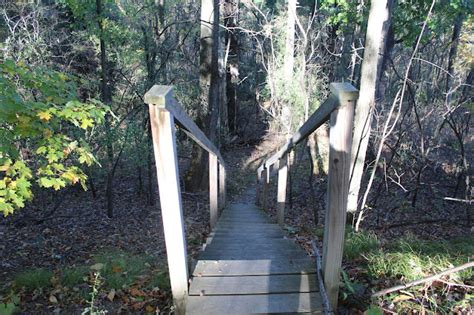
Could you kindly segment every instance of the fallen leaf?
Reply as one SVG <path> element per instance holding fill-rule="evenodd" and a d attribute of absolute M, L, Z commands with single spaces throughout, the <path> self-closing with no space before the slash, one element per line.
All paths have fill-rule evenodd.
<path fill-rule="evenodd" d="M 146 296 L 146 294 L 142 291 L 134 287 L 130 289 L 130 294 L 135 297 L 138 296 Z"/>
<path fill-rule="evenodd" d="M 113 301 L 116 293 L 115 289 L 110 289 L 112 290 L 108 293 L 107 298 L 111 301 Z"/>
<path fill-rule="evenodd" d="M 145 307 L 145 311 L 148 313 L 153 313 L 155 309 L 152 305 L 148 305 Z"/>
<path fill-rule="evenodd" d="M 59 302 L 58 301 L 57 299 L 54 295 L 50 295 L 49 300 L 50 302 L 55 304 Z"/>
<path fill-rule="evenodd" d="M 113 272 L 116 273 L 120 273 L 124 270 L 119 266 L 113 266 L 112 269 Z"/>
<path fill-rule="evenodd" d="M 139 303 L 135 303 L 131 305 L 131 308 L 136 311 L 141 310 L 145 304 L 145 302 L 137 302 Z"/>

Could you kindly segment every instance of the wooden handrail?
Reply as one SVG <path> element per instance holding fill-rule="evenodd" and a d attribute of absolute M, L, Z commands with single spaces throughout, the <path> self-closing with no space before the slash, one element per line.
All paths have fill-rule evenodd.
<path fill-rule="evenodd" d="M 218 150 L 185 112 L 182 107 L 173 97 L 172 86 L 161 86 L 155 85 L 144 95 L 144 101 L 149 107 L 150 118 L 157 175 L 163 225 L 171 286 L 176 314 L 184 314 L 186 298 L 188 294 L 188 263 L 180 185 L 175 130 L 175 124 L 180 125 L 187 135 L 209 153 L 209 183 L 210 205 L 210 221 L 211 229 L 216 224 L 219 212 L 225 205 L 225 194 L 226 168 L 223 158 Z"/>
<path fill-rule="evenodd" d="M 180 104 L 173 98 L 172 86 L 165 86 L 155 85 L 144 95 L 144 102 L 147 104 L 152 104 L 160 108 L 165 109 L 172 114 L 176 122 L 188 136 L 194 140 L 198 145 L 211 154 L 214 154 L 218 159 L 221 164 L 225 166 L 225 162 L 219 151 L 194 122 L 185 112 Z"/>
<path fill-rule="evenodd" d="M 277 217 L 278 223 L 283 227 L 286 198 L 287 172 L 287 155 L 301 142 L 327 121 L 330 120 L 330 140 L 327 203 L 325 219 L 323 246 L 323 273 L 325 286 L 333 309 L 337 309 L 337 302 L 339 286 L 339 280 L 342 261 L 349 180 L 352 134 L 355 101 L 358 97 L 358 90 L 348 83 L 330 83 L 331 94 L 287 142 L 274 154 L 262 163 L 257 172 L 257 201 L 266 211 L 267 205 L 267 196 L 269 180 L 272 175 L 278 174 Z M 263 189 L 259 186 L 263 185 Z"/>
<path fill-rule="evenodd" d="M 305 139 L 328 120 L 330 115 L 339 105 L 342 101 L 346 101 L 349 99 L 356 99 L 358 96 L 358 90 L 349 83 L 331 83 L 330 88 L 331 94 L 305 122 L 279 150 L 269 158 L 259 167 L 259 171 L 263 171 L 263 168 L 270 168 L 275 163 L 279 161 L 284 155 L 288 153 L 298 144 Z"/>

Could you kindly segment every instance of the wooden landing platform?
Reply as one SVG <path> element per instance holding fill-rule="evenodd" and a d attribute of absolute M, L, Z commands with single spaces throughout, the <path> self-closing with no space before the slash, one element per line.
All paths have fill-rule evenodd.
<path fill-rule="evenodd" d="M 209 237 L 205 249 L 199 256 L 193 271 L 186 307 L 186 314 L 241 314 L 264 313 L 322 313 L 323 309 L 317 279 L 315 263 L 301 248 L 290 239 L 286 239 L 281 228 L 271 222 L 267 215 L 251 204 L 231 204 L 223 212 L 214 230 Z"/>

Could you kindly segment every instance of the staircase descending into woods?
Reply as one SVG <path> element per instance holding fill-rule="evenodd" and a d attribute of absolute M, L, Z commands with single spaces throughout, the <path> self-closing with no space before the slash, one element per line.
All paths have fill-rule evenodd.
<path fill-rule="evenodd" d="M 219 151 L 190 118 L 174 98 L 171 86 L 155 86 L 145 94 L 144 100 L 149 106 L 152 133 L 171 286 L 176 314 L 322 313 L 331 313 L 331 309 L 337 309 L 337 302 L 344 235 L 350 164 L 354 103 L 358 96 L 357 90 L 348 83 L 331 83 L 331 94 L 287 142 L 262 164 L 257 171 L 257 185 L 256 196 L 250 189 L 234 203 L 225 206 L 227 167 Z M 283 231 L 285 213 L 288 155 L 295 146 L 330 119 L 330 145 L 327 200 L 323 246 L 322 268 L 316 246 L 315 261 Z M 191 269 L 188 265 L 176 146 L 175 123 L 209 153 L 210 224 L 212 231 Z M 274 224 L 264 211 L 268 206 L 268 187 L 272 175 L 278 175 L 277 220 Z M 256 205 L 249 203 L 248 199 L 255 199 Z"/>
<path fill-rule="evenodd" d="M 228 206 L 222 213 L 203 251 L 198 257 L 197 263 L 192 272 L 192 281 L 190 285 L 186 308 L 186 314 L 238 314 L 261 313 L 296 313 L 319 312 L 323 310 L 316 273 L 316 265 L 303 249 L 287 238 L 280 227 L 270 221 L 266 214 L 252 204 L 242 204 L 236 203 Z"/>

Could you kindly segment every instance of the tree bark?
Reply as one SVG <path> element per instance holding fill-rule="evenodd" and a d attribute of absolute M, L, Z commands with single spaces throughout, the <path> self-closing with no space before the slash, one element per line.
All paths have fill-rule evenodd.
<path fill-rule="evenodd" d="M 196 123 L 209 137 L 212 142 L 218 147 L 219 100 L 219 85 L 218 81 L 219 77 L 218 67 L 219 29 L 219 0 L 201 0 L 201 24 L 200 47 L 200 108 Z M 208 183 L 208 158 L 204 151 L 195 143 L 192 150 L 192 158 L 190 167 L 186 175 L 185 182 L 185 189 L 189 191 L 195 191 L 205 189 Z"/>
<path fill-rule="evenodd" d="M 296 0 L 288 0 L 288 3 L 286 37 L 285 55 L 284 64 L 284 73 L 285 77 L 289 79 L 293 77 L 294 61 L 294 54 L 295 34 L 296 12 Z"/>
<path fill-rule="evenodd" d="M 238 80 L 238 39 L 236 27 L 237 23 L 238 8 L 239 2 L 238 0 L 225 0 L 224 7 L 224 24 L 226 28 L 226 38 L 225 43 L 227 59 L 226 72 L 227 119 L 227 125 L 230 133 L 234 133 L 236 130 L 236 125 L 238 108 L 237 101 L 236 84 Z"/>
<path fill-rule="evenodd" d="M 364 54 L 364 59 L 362 63 L 360 91 L 359 98 L 357 102 L 354 126 L 354 140 L 352 146 L 352 154 L 351 163 L 352 167 L 348 203 L 348 211 L 354 213 L 358 208 L 358 197 L 361 184 L 366 153 L 369 141 L 373 111 L 375 104 L 375 95 L 377 87 L 377 73 L 380 69 L 381 57 L 390 21 L 390 16 L 393 0 L 382 0 L 372 2 L 369 14 Z"/>
<path fill-rule="evenodd" d="M 101 74 L 101 101 L 109 106 L 112 102 L 112 97 L 109 82 L 109 72 L 106 51 L 106 46 L 104 38 L 104 32 L 102 22 L 102 4 L 101 0 L 96 0 L 96 8 L 97 20 L 100 36 L 100 52 Z M 107 204 L 107 216 L 112 219 L 113 215 L 113 202 L 114 192 L 113 185 L 115 169 L 114 164 L 114 152 L 111 131 L 110 115 L 106 115 L 105 119 L 107 166 L 106 196 Z"/>

